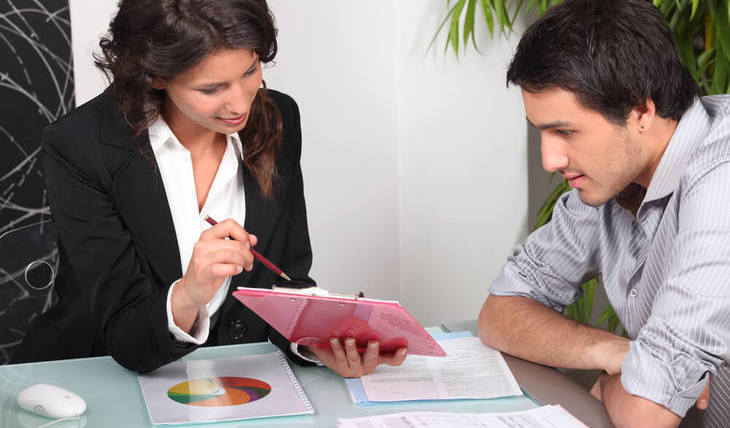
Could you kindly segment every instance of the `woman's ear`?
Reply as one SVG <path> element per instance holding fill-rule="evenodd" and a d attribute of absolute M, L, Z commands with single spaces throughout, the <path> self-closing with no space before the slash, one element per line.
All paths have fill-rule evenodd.
<path fill-rule="evenodd" d="M 165 80 L 161 78 L 156 76 L 153 76 L 148 78 L 151 87 L 158 90 L 162 90 L 166 89 L 167 85 Z"/>

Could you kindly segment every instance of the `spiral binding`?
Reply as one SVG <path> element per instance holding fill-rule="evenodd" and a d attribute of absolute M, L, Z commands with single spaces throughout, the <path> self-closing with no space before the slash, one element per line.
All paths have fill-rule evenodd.
<path fill-rule="evenodd" d="M 307 411 L 314 412 L 314 408 L 293 372 L 293 371 L 288 363 L 284 354 L 282 351 L 278 351 L 281 363 L 301 400 L 302 400 Z"/>

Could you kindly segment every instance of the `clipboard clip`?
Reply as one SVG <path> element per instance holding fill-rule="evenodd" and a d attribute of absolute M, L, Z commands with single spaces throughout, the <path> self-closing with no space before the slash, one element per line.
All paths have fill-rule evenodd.
<path fill-rule="evenodd" d="M 357 295 L 353 294 L 331 293 L 325 289 L 318 287 L 296 288 L 276 286 L 272 286 L 272 291 L 285 293 L 309 296 L 328 297 L 340 298 L 352 300 L 357 300 L 365 297 L 364 292 L 360 291 Z"/>

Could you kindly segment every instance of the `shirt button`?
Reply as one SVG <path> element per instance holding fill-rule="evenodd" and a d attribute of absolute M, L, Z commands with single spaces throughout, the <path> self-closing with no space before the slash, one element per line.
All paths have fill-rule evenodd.
<path fill-rule="evenodd" d="M 633 298 L 637 297 L 638 295 L 638 291 L 635 289 L 631 289 L 629 293 L 629 295 Z"/>

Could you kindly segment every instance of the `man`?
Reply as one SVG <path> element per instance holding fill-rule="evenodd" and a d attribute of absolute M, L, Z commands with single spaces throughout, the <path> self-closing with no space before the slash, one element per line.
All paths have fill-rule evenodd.
<path fill-rule="evenodd" d="M 616 426 L 677 427 L 684 416 L 687 426 L 730 427 L 730 105 L 730 96 L 698 98 L 698 87 L 681 63 L 671 34 L 660 13 L 646 0 L 568 0 L 550 10 L 524 33 L 509 69 L 506 80 L 521 87 L 528 122 L 540 131 L 544 169 L 562 174 L 574 189 L 558 200 L 550 223 L 531 234 L 516 250 L 493 285 L 478 319 L 482 342 L 510 354 L 551 366 L 605 371 L 591 392 L 604 403 L 611 419 Z M 579 298 L 581 282 L 598 275 L 630 339 L 576 323 L 560 315 L 565 307 Z"/>

